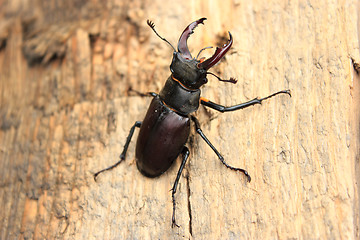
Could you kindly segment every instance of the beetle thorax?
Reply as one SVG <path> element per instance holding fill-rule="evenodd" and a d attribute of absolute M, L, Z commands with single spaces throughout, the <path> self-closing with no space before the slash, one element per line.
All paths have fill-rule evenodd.
<path fill-rule="evenodd" d="M 190 89 L 199 89 L 203 84 L 207 83 L 206 72 L 206 70 L 199 68 L 198 69 L 198 65 L 199 61 L 195 59 L 187 59 L 181 56 L 181 53 L 177 52 L 174 52 L 172 62 L 170 66 L 170 69 L 172 73 L 174 78 L 181 82 L 184 86 Z"/>

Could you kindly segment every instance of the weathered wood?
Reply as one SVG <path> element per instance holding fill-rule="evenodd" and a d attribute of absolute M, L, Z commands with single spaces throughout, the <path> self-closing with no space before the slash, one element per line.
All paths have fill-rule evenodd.
<path fill-rule="evenodd" d="M 360 239 L 359 192 L 360 170 L 359 160 L 360 138 L 359 120 L 360 79 L 353 68 L 350 57 L 360 62 L 358 27 L 359 10 L 356 1 L 266 1 L 198 1 L 187 3 L 180 1 L 133 1 L 91 2 L 54 0 L 42 2 L 14 0 L 0 3 L 0 121 L 0 239 L 7 239 L 212 239 Z M 239 80 L 236 85 L 219 82 L 209 75 L 209 82 L 202 90 L 202 95 L 220 104 L 232 105 L 284 89 L 291 89 L 292 97 L 278 96 L 260 105 L 236 112 L 222 114 L 202 107 L 197 114 L 204 132 L 231 165 L 247 169 L 253 180 L 248 184 L 243 175 L 226 169 L 202 139 L 193 132 L 190 141 L 190 159 L 181 178 L 177 195 L 177 221 L 182 227 L 171 229 L 171 188 L 181 161 L 160 177 L 153 179 L 144 178 L 137 170 L 134 158 L 135 140 L 130 146 L 126 161 L 112 171 L 99 176 L 98 182 L 94 182 L 93 173 L 117 161 L 130 128 L 136 120 L 142 120 L 150 100 L 128 93 L 129 86 L 141 92 L 159 91 L 168 76 L 172 52 L 146 25 L 146 18 L 153 20 L 159 33 L 175 44 L 185 26 L 199 17 L 208 17 L 205 26 L 199 26 L 189 40 L 189 45 L 194 54 L 203 47 L 223 44 L 228 29 L 234 37 L 233 49 L 213 71 L 226 78 L 235 77 Z M 209 56 L 214 50 L 207 50 L 203 56 Z"/>

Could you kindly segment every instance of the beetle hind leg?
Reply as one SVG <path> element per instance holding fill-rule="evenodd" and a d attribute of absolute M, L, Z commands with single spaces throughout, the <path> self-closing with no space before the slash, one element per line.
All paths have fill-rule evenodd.
<path fill-rule="evenodd" d="M 199 123 L 198 119 L 193 116 L 191 116 L 191 119 L 194 121 L 195 125 L 196 131 L 203 139 L 212 149 L 218 157 L 223 164 L 228 168 L 235 171 L 239 171 L 243 173 L 247 178 L 247 181 L 250 182 L 251 180 L 251 178 L 247 171 L 245 169 L 237 168 L 231 166 L 226 163 L 223 157 L 218 151 L 207 138 L 202 131 L 200 127 L 200 123 Z"/>
<path fill-rule="evenodd" d="M 185 145 L 182 151 L 183 159 L 177 174 L 177 176 L 175 180 L 174 184 L 171 190 L 172 192 L 173 213 L 172 216 L 172 227 L 177 226 L 175 227 L 180 227 L 178 226 L 180 225 L 176 224 L 175 215 L 175 208 L 176 204 L 175 199 L 175 195 L 178 183 L 180 179 L 182 171 L 183 171 L 184 167 L 189 156 L 189 150 Z"/>
<path fill-rule="evenodd" d="M 136 127 L 139 129 L 142 123 L 141 121 L 136 121 L 134 125 L 131 128 L 127 138 L 122 152 L 120 155 L 120 160 L 114 164 L 106 168 L 99 171 L 94 174 L 94 178 L 95 182 L 97 180 L 97 176 L 101 173 L 112 169 L 116 167 L 125 159 L 126 153 L 128 149 L 130 142 L 134 133 Z"/>

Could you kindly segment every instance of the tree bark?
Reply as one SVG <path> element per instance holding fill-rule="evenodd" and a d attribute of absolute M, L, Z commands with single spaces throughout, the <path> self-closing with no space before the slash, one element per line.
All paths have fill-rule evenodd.
<path fill-rule="evenodd" d="M 123 1 L 39 1 L 11 0 L 0 3 L 0 239 L 272 239 L 359 239 L 359 187 L 360 175 L 359 154 L 360 78 L 354 69 L 351 60 L 360 61 L 358 28 L 359 6 L 357 1 L 229 1 L 149 1 L 145 0 Z M 221 62 L 211 70 L 222 78 L 237 77 L 237 84 L 219 82 L 215 77 L 208 76 L 209 81 L 202 89 L 203 96 L 226 107 L 289 88 L 293 96 L 280 95 L 240 111 L 221 113 L 201 106 L 195 115 L 200 121 L 202 130 L 230 165 L 246 169 L 253 179 L 249 184 L 243 174 L 225 168 L 212 150 L 193 129 L 187 145 L 190 150 L 190 157 L 181 178 L 176 195 L 176 215 L 179 228 L 171 228 L 172 203 L 170 191 L 180 165 L 180 157 L 166 173 L 155 179 L 145 178 L 136 168 L 135 157 L 136 130 L 125 161 L 111 171 L 101 174 L 95 183 L 93 174 L 117 161 L 131 126 L 144 117 L 151 98 L 139 96 L 128 88 L 141 92 L 159 92 L 170 72 L 172 49 L 159 39 L 146 24 L 147 18 L 154 22 L 159 33 L 175 46 L 181 33 L 188 24 L 201 17 L 208 18 L 188 40 L 193 56 L 205 46 L 220 46 L 227 42 L 229 30 L 235 39 L 232 48 Z M 202 55 L 209 58 L 214 50 L 207 50 Z"/>

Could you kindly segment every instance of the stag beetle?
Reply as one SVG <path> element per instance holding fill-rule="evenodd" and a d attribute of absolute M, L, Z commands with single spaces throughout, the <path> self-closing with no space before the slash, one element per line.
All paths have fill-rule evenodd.
<path fill-rule="evenodd" d="M 260 103 L 265 100 L 279 94 L 287 94 L 291 97 L 290 90 L 285 90 L 274 93 L 271 95 L 260 99 L 256 98 L 250 101 L 240 104 L 228 107 L 220 105 L 200 96 L 200 87 L 208 82 L 207 75 L 213 75 L 219 80 L 225 82 L 236 83 L 236 79 L 232 78 L 225 80 L 207 71 L 212 67 L 226 54 L 232 45 L 233 41 L 231 33 L 229 32 L 230 38 L 226 44 L 221 47 L 217 47 L 213 56 L 206 60 L 202 58 L 198 60 L 199 55 L 205 48 L 201 49 L 197 57 L 193 58 L 187 46 L 187 40 L 197 25 L 204 22 L 207 18 L 202 18 L 187 26 L 181 35 L 178 44 L 177 52 L 171 43 L 157 33 L 154 23 L 148 20 L 147 23 L 157 36 L 168 44 L 174 49 L 173 58 L 170 66 L 171 74 L 159 94 L 154 93 L 150 93 L 153 98 L 143 121 L 136 121 L 131 128 L 118 162 L 113 165 L 94 174 L 94 180 L 102 172 L 113 169 L 125 159 L 126 153 L 135 129 L 140 128 L 136 146 L 136 164 L 138 169 L 144 176 L 152 178 L 160 175 L 166 171 L 171 166 L 178 156 L 182 153 L 183 158 L 172 189 L 172 202 L 173 206 L 172 223 L 172 227 L 177 226 L 175 219 L 175 195 L 178 183 L 186 162 L 189 156 L 189 150 L 186 145 L 190 132 L 190 120 L 194 122 L 196 131 L 201 137 L 212 149 L 223 164 L 228 168 L 232 170 L 241 172 L 247 177 L 247 181 L 250 182 L 251 178 L 247 171 L 243 169 L 233 167 L 227 164 L 222 156 L 204 134 L 200 127 L 199 121 L 191 113 L 195 112 L 201 104 L 221 112 L 233 111 L 245 108 Z"/>

